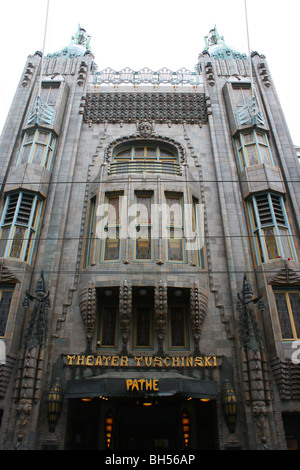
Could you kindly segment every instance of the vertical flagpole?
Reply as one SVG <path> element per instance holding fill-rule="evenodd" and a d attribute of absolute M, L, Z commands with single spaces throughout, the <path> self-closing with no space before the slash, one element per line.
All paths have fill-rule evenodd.
<path fill-rule="evenodd" d="M 251 84 L 252 96 L 254 96 L 253 81 L 253 74 L 252 63 L 251 54 L 250 43 L 249 32 L 248 23 L 247 4 L 247 0 L 244 0 L 245 11 L 246 25 L 247 36 L 248 50 L 248 54 L 250 62 L 250 74 Z"/>
<path fill-rule="evenodd" d="M 49 9 L 49 4 L 50 0 L 47 0 L 46 21 L 45 19 L 45 22 L 44 35 L 42 51 L 41 69 L 40 74 L 40 80 L 38 93 L 38 97 L 40 97 L 41 91 L 42 82 L 42 78 L 44 62 L 44 57 L 46 40 L 47 28 L 48 19 Z"/>

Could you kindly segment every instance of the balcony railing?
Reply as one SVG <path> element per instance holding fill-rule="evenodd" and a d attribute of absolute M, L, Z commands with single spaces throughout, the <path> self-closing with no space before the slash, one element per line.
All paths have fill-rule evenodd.
<path fill-rule="evenodd" d="M 108 175 L 131 173 L 132 174 L 167 174 L 172 175 L 181 176 L 181 169 L 178 163 L 159 162 L 155 162 L 143 161 L 139 162 L 133 161 L 135 162 L 115 162 L 110 164 L 108 168 Z"/>

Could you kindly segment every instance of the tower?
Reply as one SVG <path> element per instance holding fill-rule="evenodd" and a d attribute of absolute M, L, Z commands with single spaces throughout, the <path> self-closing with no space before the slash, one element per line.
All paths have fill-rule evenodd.
<path fill-rule="evenodd" d="M 297 157 L 287 129 L 265 57 L 255 51 L 250 57 L 228 46 L 214 27 L 206 38 L 205 47 L 194 70 L 110 69 L 98 70 L 86 31 L 80 27 L 68 46 L 61 51 L 43 56 L 38 52 L 28 58 L 9 114 L 14 126 L 5 125 L 1 142 L 1 321 L 4 355 L 1 367 L 1 448 L 58 449 L 251 449 L 285 449 L 287 445 L 300 445 L 295 423 L 299 423 L 299 367 L 295 348 L 299 334 L 299 265 L 298 258 L 299 196 L 296 182 L 300 175 Z"/>

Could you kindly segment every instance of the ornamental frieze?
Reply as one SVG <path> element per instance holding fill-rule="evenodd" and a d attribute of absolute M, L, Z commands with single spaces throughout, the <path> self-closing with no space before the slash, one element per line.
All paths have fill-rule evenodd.
<path fill-rule="evenodd" d="M 89 93 L 83 98 L 82 109 L 81 113 L 85 122 L 99 123 L 103 122 L 114 123 L 120 122 L 129 123 L 139 121 L 152 121 L 162 123 L 178 123 L 185 122 L 191 124 L 206 123 L 208 115 L 206 97 L 204 93 L 166 93 L 161 92 L 145 93 L 140 92 L 136 93 L 132 93 L 110 92 L 111 93 Z"/>

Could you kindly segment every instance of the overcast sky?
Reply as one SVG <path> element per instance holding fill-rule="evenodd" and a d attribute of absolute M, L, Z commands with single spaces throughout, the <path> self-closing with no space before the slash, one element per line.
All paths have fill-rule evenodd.
<path fill-rule="evenodd" d="M 45 54 L 59 51 L 68 45 L 79 24 L 92 36 L 90 46 L 99 70 L 109 67 L 118 70 L 127 67 L 137 70 L 147 67 L 155 71 L 165 67 L 175 71 L 183 67 L 194 70 L 199 55 L 205 47 L 204 37 L 216 25 L 220 35 L 224 36 L 226 43 L 240 52 L 248 54 L 248 50 L 244 0 L 154 0 L 150 1 L 134 0 L 50 0 L 45 50 Z M 300 146 L 300 126 L 299 122 L 300 94 L 299 78 L 300 74 L 299 45 L 299 0 L 247 0 L 248 20 L 251 50 L 265 55 L 281 102 L 294 144 Z M 2 34 L 0 86 L 0 127 L 1 131 L 7 115 L 27 57 L 43 47 L 47 5 L 47 0 L 22 0 L 6 1 L 2 0 L 1 28 Z"/>

